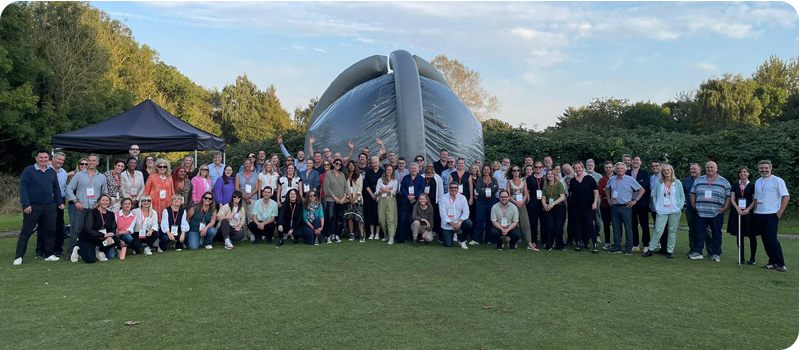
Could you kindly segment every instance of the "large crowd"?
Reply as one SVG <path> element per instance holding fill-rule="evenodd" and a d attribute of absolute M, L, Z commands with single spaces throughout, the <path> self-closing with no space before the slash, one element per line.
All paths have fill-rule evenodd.
<path fill-rule="evenodd" d="M 300 149 L 293 158 L 278 137 L 281 153 L 268 156 L 265 150 L 249 153 L 239 168 L 222 163 L 222 154 L 214 153 L 212 163 L 196 166 L 194 157 L 186 156 L 174 170 L 167 160 L 147 156 L 141 162 L 139 145 L 130 146 L 130 158 L 115 160 L 111 169 L 102 174 L 97 168 L 99 159 L 94 153 L 80 159 L 74 171 L 66 172 L 63 153 L 36 152 L 36 163 L 23 170 L 20 180 L 20 203 L 25 214 L 13 265 L 21 265 L 30 237 L 37 231 L 36 258 L 59 262 L 66 246 L 66 260 L 92 262 L 126 257 L 127 253 L 150 256 L 154 251 L 212 249 L 216 243 L 229 250 L 241 242 L 282 245 L 287 242 L 317 245 L 356 241 L 379 240 L 390 244 L 440 244 L 446 247 L 491 244 L 498 250 L 567 250 L 632 254 L 674 256 L 676 234 L 681 217 L 685 215 L 689 230 L 688 259 L 721 261 L 723 219 L 728 212 L 727 232 L 737 237 L 738 260 L 754 266 L 758 235 L 770 260 L 763 268 L 786 272 L 780 243 L 777 238 L 778 221 L 788 205 L 789 196 L 784 180 L 772 174 L 772 164 L 767 160 L 757 163 L 758 178 L 751 183 L 749 167 L 740 166 L 733 184 L 719 174 L 716 162 L 691 163 L 688 177 L 679 181 L 672 166 L 655 159 L 649 161 L 651 173 L 644 169 L 641 155 L 623 155 L 618 162 L 605 161 L 599 170 L 592 159 L 559 165 L 549 156 L 537 162 L 529 155 L 520 166 L 507 159 L 492 162 L 476 160 L 470 164 L 442 149 L 437 161 L 427 161 L 419 154 L 412 161 L 387 150 L 380 139 L 375 139 L 382 148 L 374 154 L 366 147 L 353 159 L 354 143 L 347 158 L 327 148 L 314 152 L 314 136 L 309 141 L 310 159 Z M 749 240 L 749 259 L 745 260 L 743 239 Z M 65 230 L 65 209 L 71 223 Z"/>

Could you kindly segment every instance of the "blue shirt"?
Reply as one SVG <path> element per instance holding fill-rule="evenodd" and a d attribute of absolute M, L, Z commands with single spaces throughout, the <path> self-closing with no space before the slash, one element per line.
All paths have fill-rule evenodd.
<path fill-rule="evenodd" d="M 43 171 L 35 164 L 26 168 L 23 171 L 20 177 L 20 203 L 23 209 L 33 205 L 63 204 L 63 198 L 60 193 L 59 184 L 56 172 L 49 166 Z"/>
<path fill-rule="evenodd" d="M 617 175 L 609 179 L 606 188 L 607 188 L 608 200 L 611 205 L 623 205 L 635 199 L 634 194 L 633 196 L 634 191 L 638 191 L 642 186 L 631 176 L 626 175 L 620 180 Z M 617 197 L 616 199 L 612 196 L 616 190 L 617 192 Z"/>
<path fill-rule="evenodd" d="M 685 200 L 684 208 L 685 206 L 685 208 L 694 210 L 694 209 L 691 205 L 689 200 L 691 191 L 692 188 L 695 180 L 692 176 L 690 176 L 685 179 L 682 182 Z"/>
<path fill-rule="evenodd" d="M 400 191 L 402 196 L 402 202 L 405 209 L 410 210 L 414 205 L 407 199 L 410 194 L 409 188 L 413 186 L 414 190 L 414 197 L 417 198 L 423 193 L 425 185 L 424 177 L 418 174 L 412 183 L 411 175 L 406 175 L 402 180 L 400 187 Z"/>
<path fill-rule="evenodd" d="M 217 179 L 221 177 L 224 172 L 225 166 L 226 165 L 221 163 L 220 166 L 219 170 L 217 170 L 215 165 L 216 164 L 212 163 L 207 165 L 209 169 L 209 175 L 212 184 L 216 184 Z"/>
<path fill-rule="evenodd" d="M 57 174 L 60 190 L 61 188 L 61 193 L 62 201 L 66 196 L 66 192 L 67 172 L 62 168 L 61 167 L 57 173 Z M 48 165 L 48 168 L 51 168 L 55 170 L 55 169 L 52 165 Z"/>

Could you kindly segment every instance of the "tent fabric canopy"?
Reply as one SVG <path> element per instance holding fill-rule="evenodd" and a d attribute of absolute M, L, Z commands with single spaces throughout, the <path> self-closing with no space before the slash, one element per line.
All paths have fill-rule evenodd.
<path fill-rule="evenodd" d="M 169 113 L 148 98 L 134 107 L 108 120 L 73 131 L 52 136 L 52 147 L 66 150 L 107 154 L 127 152 L 132 144 L 137 144 L 142 151 L 155 152 L 187 151 L 196 150 L 225 150 L 225 140 L 192 126 Z"/>

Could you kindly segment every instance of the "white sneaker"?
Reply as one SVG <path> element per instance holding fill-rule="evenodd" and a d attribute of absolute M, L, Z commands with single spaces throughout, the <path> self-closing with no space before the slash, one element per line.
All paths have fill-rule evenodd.
<path fill-rule="evenodd" d="M 326 244 L 331 244 L 332 242 L 331 238 L 329 236 L 326 240 Z"/>
<path fill-rule="evenodd" d="M 478 245 L 481 243 L 476 242 L 478 241 L 470 240 L 471 241 L 467 244 L 472 245 Z"/>
<path fill-rule="evenodd" d="M 385 242 L 389 239 L 386 237 L 385 237 L 380 240 L 384 242 Z"/>
<path fill-rule="evenodd" d="M 455 232 L 453 235 L 453 242 L 457 242 L 458 240 L 458 236 Z"/>
<path fill-rule="evenodd" d="M 645 246 L 643 249 L 643 252 L 646 253 L 649 251 L 649 246 Z"/>
<path fill-rule="evenodd" d="M 178 252 L 182 251 L 182 248 L 175 248 L 175 251 Z"/>
<path fill-rule="evenodd" d="M 79 249 L 78 245 L 77 247 L 76 245 L 73 249 L 71 256 L 71 262 L 76 263 L 78 262 L 80 257 L 78 253 Z"/>
<path fill-rule="evenodd" d="M 365 240 L 365 236 L 362 235 L 359 241 L 360 243 L 364 243 L 366 239 Z"/>
<path fill-rule="evenodd" d="M 52 262 L 56 261 L 60 261 L 60 258 L 54 255 L 52 255 L 45 259 L 45 261 Z"/>
<path fill-rule="evenodd" d="M 341 243 L 341 240 L 339 236 L 337 235 L 336 234 L 335 239 L 336 243 Z"/>
<path fill-rule="evenodd" d="M 394 238 L 389 238 L 388 243 L 388 245 L 393 245 L 394 243 Z"/>
<path fill-rule="evenodd" d="M 254 242 L 255 241 L 255 237 L 254 235 L 250 235 L 249 239 L 250 239 L 251 242 Z"/>
<path fill-rule="evenodd" d="M 13 261 L 13 265 L 16 266 L 20 266 L 22 264 L 22 260 L 24 260 L 20 257 L 21 258 L 18 258 Z"/>
<path fill-rule="evenodd" d="M 160 248 L 160 245 L 157 249 L 157 252 L 161 253 L 165 252 Z"/>
<path fill-rule="evenodd" d="M 103 262 L 108 261 L 108 260 L 105 253 L 100 251 L 99 247 L 96 247 L 96 256 L 97 260 Z"/>
<path fill-rule="evenodd" d="M 208 249 L 212 249 L 213 247 L 213 246 L 209 244 L 210 245 L 205 245 L 205 248 Z"/>
<path fill-rule="evenodd" d="M 369 234 L 371 235 L 367 238 L 370 240 L 373 240 L 374 238 L 374 234 Z"/>
<path fill-rule="evenodd" d="M 460 244 L 461 248 L 467 250 L 468 248 L 467 244 L 465 243 L 467 242 L 460 242 Z"/>
<path fill-rule="evenodd" d="M 152 255 L 152 251 L 150 247 L 149 246 L 145 246 L 144 251 L 145 255 L 150 256 Z"/>
<path fill-rule="evenodd" d="M 226 238 L 225 241 L 225 249 L 233 249 L 234 247 L 231 242 L 229 238 Z"/>

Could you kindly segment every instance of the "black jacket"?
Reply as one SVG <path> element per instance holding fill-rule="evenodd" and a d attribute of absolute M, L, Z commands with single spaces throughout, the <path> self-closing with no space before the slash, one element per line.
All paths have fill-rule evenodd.
<path fill-rule="evenodd" d="M 636 206 L 649 208 L 649 200 L 651 191 L 650 184 L 650 176 L 649 172 L 640 167 L 635 179 L 645 190 L 645 192 L 641 199 L 637 202 Z M 627 170 L 626 175 L 631 176 L 632 172 L 631 170 Z"/>

